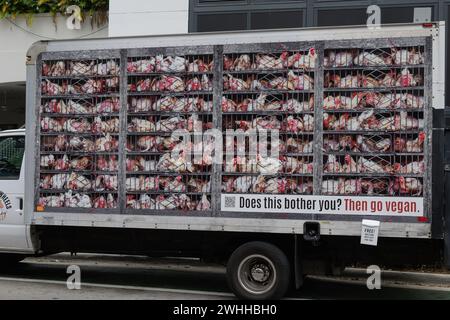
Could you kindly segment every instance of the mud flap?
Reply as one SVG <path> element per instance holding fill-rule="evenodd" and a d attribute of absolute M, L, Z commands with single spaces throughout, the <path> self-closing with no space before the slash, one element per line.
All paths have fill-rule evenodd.
<path fill-rule="evenodd" d="M 298 235 L 294 235 L 294 242 L 295 240 L 294 247 L 294 266 L 295 288 L 298 289 L 302 286 L 304 281 L 303 272 L 303 268 L 300 249 L 301 245 L 299 243 Z"/>

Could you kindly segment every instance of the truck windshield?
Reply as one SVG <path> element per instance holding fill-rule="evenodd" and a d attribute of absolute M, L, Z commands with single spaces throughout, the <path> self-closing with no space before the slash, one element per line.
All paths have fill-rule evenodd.
<path fill-rule="evenodd" d="M 19 179 L 23 156 L 25 148 L 25 136 L 10 136 L 8 137 L 0 137 L 0 179 Z"/>

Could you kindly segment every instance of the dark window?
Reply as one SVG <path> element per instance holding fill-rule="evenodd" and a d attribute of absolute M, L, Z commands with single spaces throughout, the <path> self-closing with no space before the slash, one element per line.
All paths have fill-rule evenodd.
<path fill-rule="evenodd" d="M 384 23 L 410 23 L 414 22 L 414 7 L 381 7 L 381 22 Z M 433 21 L 433 18 L 430 20 Z"/>
<path fill-rule="evenodd" d="M 202 14 L 197 16 L 197 32 L 220 31 L 239 30 L 243 30 L 247 29 L 247 13 L 225 13 L 223 14 Z"/>
<path fill-rule="evenodd" d="M 300 9 L 295 11 L 263 12 L 259 12 L 251 13 L 251 29 L 291 28 L 303 26 L 303 13 Z"/>
<path fill-rule="evenodd" d="M 359 8 L 355 9 L 336 9 L 318 10 L 318 26 L 331 26 L 354 25 L 361 25 L 366 24 L 367 18 L 366 8 Z"/>
<path fill-rule="evenodd" d="M 278 3 L 276 2 L 280 0 L 253 0 L 254 3 Z M 282 0 L 285 2 L 298 2 L 303 1 L 305 0 Z"/>
<path fill-rule="evenodd" d="M 0 137 L 0 179 L 19 179 L 22 162 L 25 146 L 25 136 L 11 136 L 9 137 Z"/>
<path fill-rule="evenodd" d="M 213 3 L 226 4 L 232 2 L 242 2 L 243 4 L 247 4 L 248 2 L 248 0 L 198 0 L 199 3 Z M 276 3 L 280 0 L 252 0 L 253 3 Z M 282 0 L 285 2 L 298 2 L 303 1 L 305 0 Z"/>
<path fill-rule="evenodd" d="M 245 0 L 198 0 L 199 3 L 219 3 L 236 2 L 245 2 Z"/>

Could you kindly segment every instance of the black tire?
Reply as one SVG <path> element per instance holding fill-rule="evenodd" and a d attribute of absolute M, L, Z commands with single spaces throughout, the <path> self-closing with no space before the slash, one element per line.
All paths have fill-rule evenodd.
<path fill-rule="evenodd" d="M 229 259 L 227 265 L 227 277 L 228 283 L 232 291 L 238 298 L 248 300 L 258 300 L 279 299 L 283 297 L 289 289 L 291 275 L 291 270 L 288 258 L 279 248 L 269 243 L 256 241 L 244 244 L 235 250 Z"/>

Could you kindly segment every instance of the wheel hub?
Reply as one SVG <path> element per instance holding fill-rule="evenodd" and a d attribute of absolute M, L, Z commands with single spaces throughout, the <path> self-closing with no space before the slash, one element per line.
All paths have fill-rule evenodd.
<path fill-rule="evenodd" d="M 258 282 L 266 282 L 270 275 L 270 272 L 269 267 L 263 264 L 255 264 L 251 269 L 251 275 L 253 279 L 254 280 Z"/>

